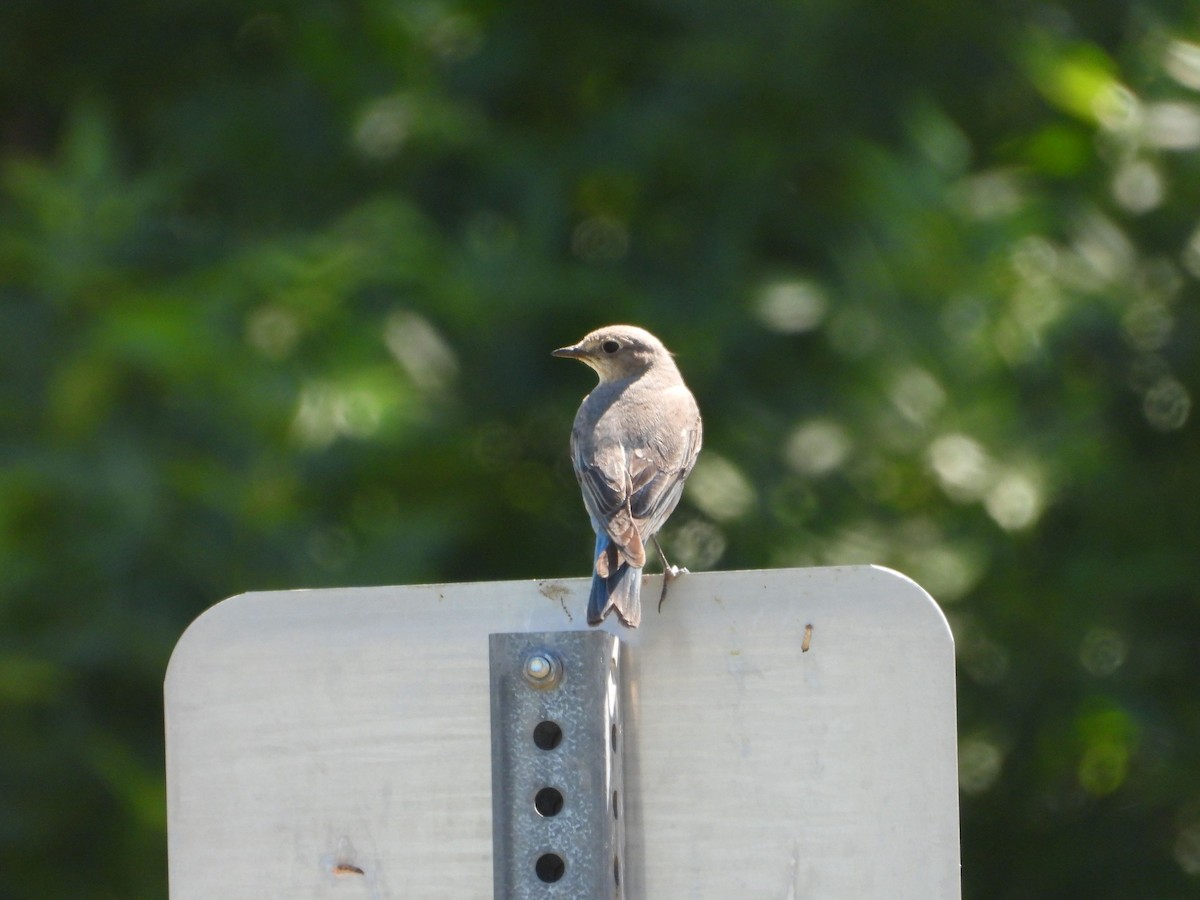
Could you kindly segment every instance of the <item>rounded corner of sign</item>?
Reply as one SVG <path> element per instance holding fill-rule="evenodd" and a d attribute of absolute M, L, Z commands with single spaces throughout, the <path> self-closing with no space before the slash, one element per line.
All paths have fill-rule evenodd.
<path fill-rule="evenodd" d="M 176 642 L 169 657 L 164 678 L 164 686 L 169 689 L 175 673 L 189 661 L 193 654 L 205 652 L 212 633 L 220 631 L 226 617 L 240 608 L 248 598 L 253 597 L 253 592 L 244 592 L 222 600 L 205 609 L 188 624 Z"/>
<path fill-rule="evenodd" d="M 905 589 L 911 596 L 913 601 L 934 614 L 939 625 L 953 645 L 953 635 L 944 612 L 933 596 L 923 587 L 911 577 L 897 570 L 881 565 L 871 565 L 870 568 L 876 573 L 895 581 Z"/>

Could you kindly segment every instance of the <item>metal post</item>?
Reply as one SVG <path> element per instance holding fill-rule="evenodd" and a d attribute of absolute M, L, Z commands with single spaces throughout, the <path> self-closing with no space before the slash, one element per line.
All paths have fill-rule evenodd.
<path fill-rule="evenodd" d="M 620 640 L 603 631 L 498 634 L 490 635 L 494 892 L 496 900 L 524 900 L 528 898 L 622 898 L 624 846 Z"/>

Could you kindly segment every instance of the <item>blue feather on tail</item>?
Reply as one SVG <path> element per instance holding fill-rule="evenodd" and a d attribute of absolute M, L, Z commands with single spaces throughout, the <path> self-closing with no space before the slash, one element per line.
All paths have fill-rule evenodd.
<path fill-rule="evenodd" d="M 641 623 L 641 600 L 640 596 L 642 569 L 623 563 L 606 580 L 593 571 L 587 614 L 589 625 L 599 624 L 611 609 L 615 609 L 622 622 L 633 629 Z M 612 539 L 604 532 L 600 532 L 597 536 L 592 565 L 607 549 Z"/>

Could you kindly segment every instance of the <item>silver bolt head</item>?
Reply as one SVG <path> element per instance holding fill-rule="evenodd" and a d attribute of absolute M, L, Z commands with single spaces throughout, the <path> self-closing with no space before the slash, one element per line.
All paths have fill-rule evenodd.
<path fill-rule="evenodd" d="M 529 683 L 536 687 L 545 688 L 557 683 L 561 673 L 561 666 L 553 656 L 544 651 L 537 651 L 528 656 L 524 662 L 523 671 L 524 676 Z"/>

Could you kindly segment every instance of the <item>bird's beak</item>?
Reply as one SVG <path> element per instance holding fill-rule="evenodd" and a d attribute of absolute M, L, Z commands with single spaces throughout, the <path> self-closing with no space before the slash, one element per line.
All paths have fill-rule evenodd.
<path fill-rule="evenodd" d="M 581 359 L 585 357 L 586 353 L 578 345 L 560 348 L 552 351 L 552 356 L 566 358 Z"/>

